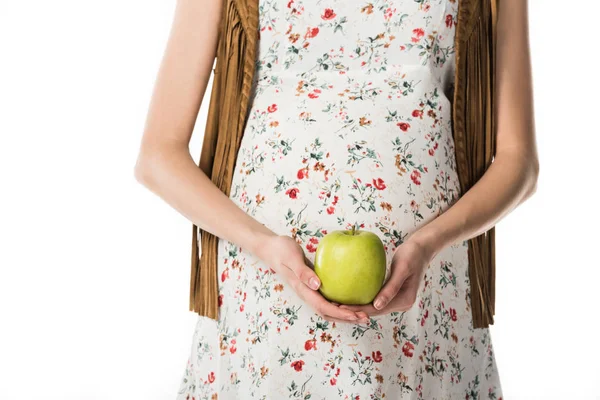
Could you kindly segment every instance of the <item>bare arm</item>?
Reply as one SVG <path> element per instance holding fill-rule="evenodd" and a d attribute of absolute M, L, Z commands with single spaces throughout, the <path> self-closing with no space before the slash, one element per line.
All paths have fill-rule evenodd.
<path fill-rule="evenodd" d="M 216 53 L 219 23 L 222 10 L 221 0 L 200 1 L 190 0 L 178 0 L 171 32 L 155 85 L 135 170 L 135 178 L 196 225 L 220 238 L 230 241 L 256 255 L 284 278 L 303 300 L 321 315 L 345 321 L 356 321 L 365 315 L 340 309 L 324 299 L 317 290 L 320 283 L 314 271 L 306 265 L 306 259 L 301 247 L 290 237 L 280 237 L 241 209 L 213 184 L 203 171 L 197 167 L 189 151 L 189 143 L 200 106 L 206 90 Z"/>
<path fill-rule="evenodd" d="M 497 147 L 494 161 L 479 181 L 463 194 L 460 199 L 442 214 L 413 233 L 394 253 L 390 278 L 378 294 L 372 305 L 360 306 L 339 306 L 343 308 L 372 315 L 384 314 L 395 311 L 406 311 L 414 305 L 424 272 L 434 256 L 447 246 L 476 236 L 486 231 L 534 193 L 536 189 L 539 166 L 535 141 L 531 74 L 528 31 L 527 0 L 503 0 L 498 10 L 496 76 Z"/>
<path fill-rule="evenodd" d="M 189 151 L 189 143 L 200 106 L 206 90 L 215 57 L 218 38 L 218 26 L 221 13 L 221 0 L 206 1 L 178 0 L 174 19 L 167 45 L 155 84 L 139 154 L 135 168 L 135 178 L 155 193 L 195 224 L 218 236 L 253 251 L 263 236 L 272 234 L 269 230 L 247 214 L 228 199 L 196 165 Z"/>
<path fill-rule="evenodd" d="M 536 189 L 539 166 L 535 137 L 532 85 L 528 30 L 528 2 L 523 0 L 502 0 L 498 8 L 496 76 L 497 148 L 494 161 L 480 180 L 469 190 L 447 211 L 414 233 L 413 238 L 436 253 L 450 244 L 477 236 L 491 228 L 500 220 L 533 194 Z"/>

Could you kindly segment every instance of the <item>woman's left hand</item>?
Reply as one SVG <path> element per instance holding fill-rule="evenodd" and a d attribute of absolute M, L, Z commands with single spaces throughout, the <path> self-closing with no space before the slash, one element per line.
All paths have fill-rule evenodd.
<path fill-rule="evenodd" d="M 415 303 L 420 284 L 425 274 L 425 271 L 434 256 L 434 253 L 418 242 L 409 238 L 395 250 L 392 260 L 390 268 L 391 269 L 389 278 L 384 284 L 382 288 L 375 298 L 372 304 L 362 305 L 341 305 L 338 307 L 349 309 L 356 312 L 360 311 L 364 312 L 369 316 L 382 315 L 397 311 L 400 312 L 409 310 Z"/>

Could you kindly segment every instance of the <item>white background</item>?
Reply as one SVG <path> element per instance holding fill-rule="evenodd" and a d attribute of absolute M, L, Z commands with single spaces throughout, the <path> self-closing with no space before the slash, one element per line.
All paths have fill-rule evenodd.
<path fill-rule="evenodd" d="M 0 400 L 61 400 L 174 399 L 190 349 L 196 318 L 188 309 L 191 223 L 134 180 L 133 169 L 151 92 L 167 38 L 175 5 L 174 0 L 52 0 L 0 0 Z M 600 399 L 600 352 L 598 322 L 600 285 L 598 188 L 600 155 L 598 56 L 600 6 L 595 1 L 530 0 L 531 42 L 541 172 L 537 194 L 497 225 L 497 319 L 491 329 L 505 399 Z M 198 157 L 210 91 L 208 89 L 193 140 L 193 154 Z"/>

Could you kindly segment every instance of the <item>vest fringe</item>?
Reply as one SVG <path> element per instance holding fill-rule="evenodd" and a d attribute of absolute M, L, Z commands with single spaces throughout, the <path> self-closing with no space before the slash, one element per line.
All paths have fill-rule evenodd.
<path fill-rule="evenodd" d="M 459 4 L 459 18 L 456 29 L 463 29 L 455 44 L 457 62 L 454 98 L 453 130 L 461 189 L 463 193 L 470 189 L 483 175 L 492 162 L 495 154 L 495 117 L 493 108 L 495 75 L 495 54 L 497 7 L 496 0 L 475 0 L 477 4 L 468 5 L 462 0 Z M 474 328 L 483 328 L 493 324 L 495 311 L 495 226 L 482 234 L 469 240 L 468 245 L 470 292 L 470 303 Z"/>
<path fill-rule="evenodd" d="M 224 0 L 222 23 L 217 51 L 215 73 L 201 158 L 199 166 L 212 181 L 225 195 L 229 196 L 234 168 L 247 117 L 248 101 L 251 94 L 253 76 L 255 67 L 256 37 L 257 30 L 253 29 L 258 23 L 258 9 L 253 2 L 231 1 Z M 193 224 L 189 310 L 213 319 L 218 319 L 218 237 Z M 198 255 L 198 235 L 200 235 L 200 259 Z"/>

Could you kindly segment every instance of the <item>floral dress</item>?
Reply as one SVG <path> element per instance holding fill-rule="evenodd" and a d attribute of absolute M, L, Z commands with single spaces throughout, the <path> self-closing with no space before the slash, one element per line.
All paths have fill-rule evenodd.
<path fill-rule="evenodd" d="M 384 243 L 389 267 L 394 252 L 412 233 L 447 210 L 461 195 L 456 167 L 451 119 L 455 59 L 454 40 L 458 0 L 259 0 L 260 33 L 251 105 L 229 196 L 241 208 L 278 234 L 293 236 L 313 262 L 317 245 L 327 232 L 355 227 L 377 233 Z M 440 251 L 427 268 L 413 307 L 409 311 L 371 317 L 368 326 L 328 322 L 319 316 L 278 275 L 245 249 L 223 239 L 219 243 L 219 321 L 199 316 L 176 400 L 235 399 L 428 399 L 502 399 L 502 393 L 489 329 L 473 329 L 470 305 L 467 241 L 456 243 Z"/>

